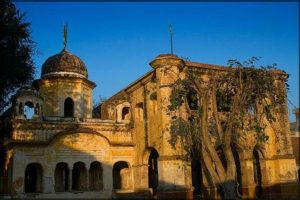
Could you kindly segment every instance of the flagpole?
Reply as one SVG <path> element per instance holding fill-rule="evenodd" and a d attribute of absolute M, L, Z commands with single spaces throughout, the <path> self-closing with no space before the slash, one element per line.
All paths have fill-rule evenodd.
<path fill-rule="evenodd" d="M 169 27 L 170 35 L 170 40 L 171 50 L 171 54 L 173 54 L 173 33 L 172 26 L 170 23 Z"/>
<path fill-rule="evenodd" d="M 64 42 L 63 41 L 64 45 L 64 51 L 66 49 L 67 45 L 67 24 L 64 24 L 63 32 L 63 36 Z"/>

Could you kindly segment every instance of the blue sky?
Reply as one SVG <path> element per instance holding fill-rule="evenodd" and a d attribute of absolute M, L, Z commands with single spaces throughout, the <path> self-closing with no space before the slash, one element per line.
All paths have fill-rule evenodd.
<path fill-rule="evenodd" d="M 61 51 L 63 47 L 63 41 L 62 32 L 64 23 L 68 23 L 68 50 L 82 59 L 88 68 L 89 78 L 98 85 L 94 90 L 94 99 L 99 102 L 99 96 L 106 98 L 111 96 L 151 69 L 148 63 L 154 59 L 157 55 L 170 52 L 169 35 L 168 30 L 169 24 L 173 24 L 174 36 L 174 53 L 181 57 L 186 57 L 193 61 L 213 64 L 226 65 L 227 59 L 238 59 L 243 61 L 253 56 L 262 57 L 260 64 L 270 64 L 277 63 L 279 68 L 285 70 L 290 76 L 289 80 L 290 88 L 288 95 L 290 102 L 299 107 L 299 2 L 289 3 L 278 2 L 266 3 L 253 2 L 245 3 L 209 2 L 183 3 L 89 3 L 78 2 L 62 3 L 38 3 L 16 2 L 17 8 L 26 13 L 26 20 L 31 22 L 32 37 L 37 44 L 38 52 L 34 57 L 36 68 L 36 78 L 40 78 L 41 66 L 48 57 Z M 289 113 L 294 108 L 289 102 Z M 295 121 L 294 117 L 290 113 L 290 120 Z"/>

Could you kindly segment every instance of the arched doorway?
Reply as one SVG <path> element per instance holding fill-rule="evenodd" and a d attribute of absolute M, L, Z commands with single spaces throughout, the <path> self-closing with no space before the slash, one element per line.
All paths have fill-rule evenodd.
<path fill-rule="evenodd" d="M 68 182 L 69 178 L 69 174 L 68 165 L 65 163 L 61 162 L 56 165 L 55 172 L 55 191 L 58 192 L 67 191 L 69 183 Z"/>
<path fill-rule="evenodd" d="M 69 97 L 65 99 L 64 106 L 64 117 L 73 117 L 74 115 L 74 104 L 73 100 Z"/>
<path fill-rule="evenodd" d="M 120 162 L 116 162 L 113 167 L 113 185 L 114 189 L 130 189 L 131 187 L 131 174 L 129 166 L 127 162 L 123 161 L 118 161 Z"/>
<path fill-rule="evenodd" d="M 233 144 L 232 147 L 232 151 L 236 167 L 236 182 L 237 184 L 236 191 L 239 197 L 240 196 L 242 195 L 242 180 L 241 169 L 240 158 L 238 153 L 237 148 L 235 144 Z"/>
<path fill-rule="evenodd" d="M 86 165 L 82 162 L 76 162 L 73 167 L 72 176 L 72 190 L 81 191 L 83 191 L 87 189 L 87 172 L 85 166 Z"/>
<path fill-rule="evenodd" d="M 191 156 L 191 166 L 192 184 L 193 188 L 194 186 L 193 194 L 196 200 L 197 199 L 200 197 L 201 197 L 202 189 L 202 170 L 200 157 Z"/>
<path fill-rule="evenodd" d="M 37 163 L 32 163 L 28 165 L 27 166 L 25 172 L 25 193 L 35 193 L 42 192 L 42 174 L 43 174 L 41 165 Z"/>
<path fill-rule="evenodd" d="M 256 185 L 255 192 L 257 197 L 260 197 L 262 193 L 262 179 L 260 163 L 260 158 L 258 150 L 255 148 L 254 147 L 253 154 L 253 169 L 254 177 L 254 181 Z"/>
<path fill-rule="evenodd" d="M 158 159 L 159 155 L 157 151 L 154 149 L 152 149 L 149 157 L 148 164 L 148 182 L 149 188 L 152 188 L 153 194 L 153 196 L 156 195 L 156 191 L 158 186 Z"/>
<path fill-rule="evenodd" d="M 102 167 L 100 162 L 99 162 L 96 161 L 91 163 L 89 171 L 89 178 L 90 184 L 89 184 L 91 192 L 92 191 L 98 191 L 103 189 L 103 174 Z"/>

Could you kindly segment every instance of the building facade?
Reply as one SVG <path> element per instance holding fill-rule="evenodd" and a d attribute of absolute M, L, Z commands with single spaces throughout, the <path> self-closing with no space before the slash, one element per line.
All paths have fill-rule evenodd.
<path fill-rule="evenodd" d="M 293 114 L 295 114 L 296 120 L 296 122 L 294 122 L 290 123 L 291 137 L 292 142 L 293 150 L 295 156 L 298 173 L 298 180 L 299 182 L 300 170 L 300 148 L 299 150 L 300 144 L 300 135 L 299 130 L 300 132 L 299 120 L 300 116 L 299 115 L 299 108 L 295 108 L 294 110 L 293 108 Z"/>
<path fill-rule="evenodd" d="M 220 193 L 216 187 L 209 182 L 208 177 L 198 175 L 205 169 L 192 163 L 182 159 L 183 149 L 173 149 L 169 143 L 170 136 L 169 132 L 170 118 L 167 112 L 168 102 L 172 84 L 178 75 L 185 72 L 179 70 L 184 67 L 188 67 L 223 71 L 225 67 L 185 61 L 174 55 L 168 54 L 159 55 L 150 63 L 152 70 L 104 102 L 93 111 L 92 98 L 92 90 L 97 85 L 88 79 L 88 70 L 81 59 L 65 50 L 47 59 L 42 67 L 41 78 L 34 81 L 32 88 L 24 88 L 17 92 L 10 113 L 2 121 L 2 125 L 10 128 L 2 129 L 1 162 L 3 166 L 0 182 L 0 191 L 4 194 L 14 197 L 47 198 L 116 198 L 120 197 L 163 198 L 192 198 L 195 188 L 201 189 L 201 195 L 206 198 L 220 198 Z M 254 151 L 255 143 L 250 141 L 252 149 L 245 149 L 238 151 L 241 177 L 240 186 L 241 195 L 245 198 L 252 198 L 262 195 L 266 197 L 294 197 L 297 189 L 297 175 L 296 164 L 292 149 L 286 104 L 278 114 L 280 122 L 273 127 L 268 127 L 269 142 L 262 151 Z M 31 119 L 24 115 L 24 108 L 32 109 L 33 115 Z M 172 70 L 177 75 L 167 72 L 167 68 Z"/>

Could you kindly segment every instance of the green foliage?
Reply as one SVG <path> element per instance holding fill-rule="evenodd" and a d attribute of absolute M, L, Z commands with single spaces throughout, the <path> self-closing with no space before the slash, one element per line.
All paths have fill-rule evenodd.
<path fill-rule="evenodd" d="M 151 93 L 150 96 L 150 100 L 157 100 L 157 92 L 155 91 Z"/>
<path fill-rule="evenodd" d="M 172 92 L 169 99 L 170 100 L 170 104 L 168 108 L 169 108 L 170 111 L 173 111 L 179 108 L 182 104 L 187 96 L 191 91 L 192 88 L 191 88 L 189 83 L 188 80 L 183 80 L 179 79 L 173 84 L 172 91 Z"/>
<path fill-rule="evenodd" d="M 232 100 L 233 92 L 231 91 L 223 91 L 225 90 L 221 87 L 217 89 L 216 97 L 217 99 L 217 108 L 219 112 L 230 112 Z"/>
<path fill-rule="evenodd" d="M 259 66 L 259 68 L 254 67 L 259 58 L 253 57 L 242 64 L 236 60 L 229 60 L 228 64 L 231 69 L 227 73 L 223 73 L 220 77 L 218 81 L 218 88 L 221 88 L 219 96 L 222 97 L 221 100 L 230 96 L 239 95 L 240 97 L 239 105 L 234 105 L 240 107 L 240 115 L 244 116 L 251 111 L 254 115 L 257 111 L 257 104 L 264 105 L 264 111 L 269 121 L 274 121 L 275 119 L 271 111 L 275 108 L 276 105 L 280 105 L 285 102 L 286 94 L 284 90 L 279 91 L 280 87 L 278 88 L 275 83 L 275 79 L 276 75 L 272 72 L 276 71 L 275 64 L 268 66 Z M 227 107 L 229 102 L 225 101 L 220 101 L 222 106 Z M 283 81 L 286 82 L 287 78 Z"/>
<path fill-rule="evenodd" d="M 169 142 L 174 149 L 178 138 L 179 137 L 183 137 L 190 132 L 190 128 L 189 123 L 187 123 L 184 119 L 180 118 L 177 118 L 173 120 L 171 124 L 170 131 L 172 134 L 170 138 Z M 173 138 L 172 136 L 173 134 Z"/>
<path fill-rule="evenodd" d="M 227 119 L 231 121 L 220 121 L 224 134 L 229 124 L 232 124 L 232 131 L 240 130 L 244 133 L 251 131 L 256 132 L 258 144 L 267 142 L 268 137 L 265 133 L 266 124 L 262 123 L 262 116 L 265 116 L 270 123 L 276 121 L 275 114 L 278 108 L 285 103 L 286 97 L 287 79 L 288 75 L 283 72 L 276 71 L 275 64 L 266 66 L 261 66 L 257 65 L 258 58 L 254 57 L 242 63 L 236 60 L 228 60 L 228 70 L 218 72 L 207 69 L 191 68 L 185 69 L 186 75 L 184 80 L 179 79 L 173 85 L 172 92 L 169 99 L 170 100 L 169 111 L 176 111 L 186 101 L 191 101 L 195 102 L 196 99 L 201 98 L 202 92 L 197 89 L 198 93 L 189 97 L 194 90 L 195 84 L 204 86 L 201 90 L 207 90 L 209 95 L 216 95 L 217 110 L 220 112 L 226 112 Z M 200 132 L 201 128 L 199 124 L 201 113 L 202 105 L 198 105 L 198 114 L 192 113 L 191 116 L 196 121 L 186 120 L 179 118 L 174 119 L 171 124 L 171 135 L 170 144 L 174 145 L 179 139 L 184 142 L 185 149 L 189 152 L 201 136 Z M 207 121 L 211 137 L 216 137 L 216 124 L 214 119 L 207 119 L 213 122 Z M 207 81 L 202 80 L 203 74 L 213 78 Z M 216 83 L 216 94 L 212 93 L 212 85 Z M 225 141 L 219 138 L 220 141 L 216 141 L 217 145 Z M 238 137 L 239 134 L 233 134 L 233 137 Z"/>
<path fill-rule="evenodd" d="M 177 141 L 185 141 L 180 143 L 185 150 L 186 152 L 186 156 L 185 154 L 186 159 L 189 159 L 191 155 L 197 155 L 199 154 L 201 141 L 200 136 L 199 138 L 200 125 L 198 122 L 199 118 L 195 116 L 191 117 L 187 120 L 184 119 L 180 117 L 176 118 L 173 118 L 170 128 L 170 132 L 171 136 L 168 142 L 175 150 L 176 146 Z"/>
<path fill-rule="evenodd" d="M 194 91 L 196 90 L 190 89 L 188 94 L 187 95 L 187 101 L 190 109 L 193 110 L 197 110 L 199 108 L 198 103 L 198 96 L 196 92 Z"/>
<path fill-rule="evenodd" d="M 16 9 L 14 4 L 9 0 L 3 0 L 0 4 L 0 27 L 1 32 L 0 37 L 0 67 L 0 113 L 4 107 L 8 105 L 9 99 L 10 94 L 20 87 L 31 84 L 34 74 L 34 69 L 33 62 L 31 58 L 35 48 L 33 41 L 31 39 L 30 34 L 29 23 L 24 22 L 24 14 L 20 13 L 18 9 Z"/>

